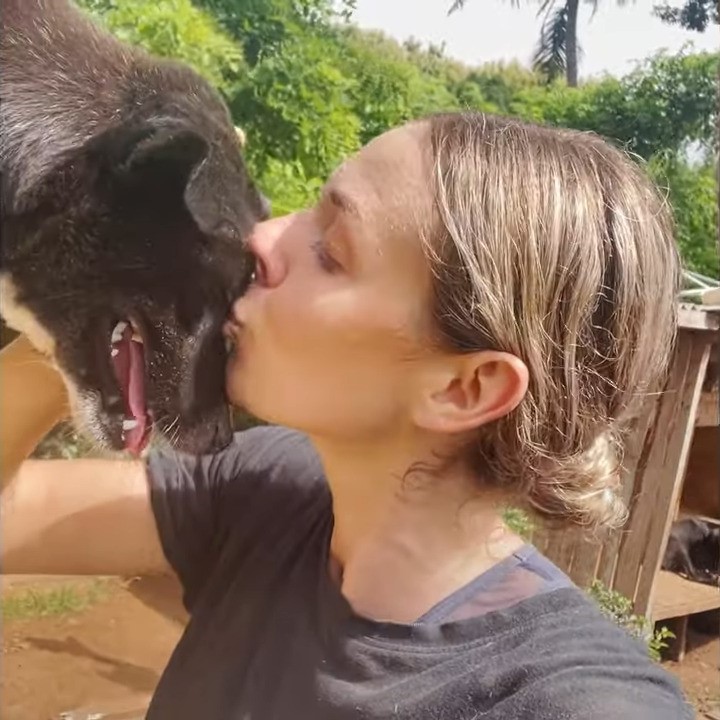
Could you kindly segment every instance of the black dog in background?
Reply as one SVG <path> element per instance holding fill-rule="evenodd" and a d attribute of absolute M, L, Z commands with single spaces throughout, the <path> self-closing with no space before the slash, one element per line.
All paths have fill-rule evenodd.
<path fill-rule="evenodd" d="M 694 581 L 717 586 L 720 582 L 720 526 L 715 526 L 699 518 L 689 517 L 673 523 L 662 564 L 662 569 L 682 575 Z"/>
<path fill-rule="evenodd" d="M 66 381 L 76 424 L 103 447 L 141 452 L 153 426 L 182 450 L 201 453 L 223 447 L 232 435 L 224 391 L 225 350 L 221 330 L 231 300 L 242 292 L 253 268 L 242 242 L 256 221 L 267 216 L 267 204 L 248 178 L 228 110 L 218 94 L 191 69 L 123 45 L 65 0 L 3 0 L 1 10 L 0 142 L 2 261 L 0 268 L 0 309 L 8 325 L 26 334 L 37 347 L 52 358 Z"/>

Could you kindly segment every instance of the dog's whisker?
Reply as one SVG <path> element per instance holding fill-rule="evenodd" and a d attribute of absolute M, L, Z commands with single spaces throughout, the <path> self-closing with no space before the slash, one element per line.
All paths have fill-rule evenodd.
<path fill-rule="evenodd" d="M 170 433 L 177 424 L 178 426 L 180 419 L 179 413 L 175 418 L 170 425 L 168 425 L 165 431 L 166 433 Z"/>

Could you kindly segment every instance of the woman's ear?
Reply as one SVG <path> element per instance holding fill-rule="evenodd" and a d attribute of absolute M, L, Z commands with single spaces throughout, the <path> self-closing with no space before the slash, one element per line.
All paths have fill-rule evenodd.
<path fill-rule="evenodd" d="M 493 421 L 508 414 L 519 405 L 527 391 L 529 379 L 527 365 L 514 354 L 496 351 L 480 351 L 472 354 L 446 356 L 438 360 L 423 377 L 423 388 L 413 413 L 413 420 L 417 426 L 427 430 L 451 434 L 467 431 Z"/>

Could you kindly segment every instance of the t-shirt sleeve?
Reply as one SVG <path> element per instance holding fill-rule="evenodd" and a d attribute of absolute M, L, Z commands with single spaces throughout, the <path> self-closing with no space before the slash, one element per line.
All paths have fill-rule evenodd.
<path fill-rule="evenodd" d="M 231 539 L 233 548 L 251 548 L 272 533 L 274 527 L 288 526 L 300 507 L 317 503 L 328 496 L 320 462 L 305 435 L 284 428 L 264 426 L 236 433 L 229 447 L 214 455 L 192 456 L 170 451 L 152 451 L 148 457 L 147 466 L 151 503 L 164 553 L 182 583 L 184 603 L 189 613 Z"/>
<path fill-rule="evenodd" d="M 679 685 L 668 672 L 657 666 L 646 673 L 635 672 L 630 678 L 614 678 L 597 672 L 589 677 L 579 668 L 563 682 L 555 684 L 546 690 L 540 704 L 544 710 L 543 718 L 582 718 L 586 720 L 606 720 L 610 718 L 617 720 L 691 720 L 695 717 L 692 708 L 685 700 Z"/>

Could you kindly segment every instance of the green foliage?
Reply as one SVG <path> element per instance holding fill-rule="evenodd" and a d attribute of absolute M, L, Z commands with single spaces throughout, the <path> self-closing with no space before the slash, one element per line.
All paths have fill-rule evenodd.
<path fill-rule="evenodd" d="M 530 541 L 534 528 L 534 526 L 528 514 L 520 508 L 509 506 L 503 510 L 502 517 L 503 521 L 508 528 L 510 530 L 527 541 Z"/>
<path fill-rule="evenodd" d="M 242 50 L 220 27 L 212 15 L 194 6 L 190 0 L 81 0 L 81 4 L 100 17 L 106 26 L 121 40 L 144 48 L 155 55 L 176 59 L 187 63 L 219 90 L 229 93 L 246 73 L 246 66 Z"/>
<path fill-rule="evenodd" d="M 720 262 L 717 239 L 718 223 L 717 180 L 715 167 L 710 162 L 694 166 L 671 154 L 660 154 L 651 159 L 649 170 L 658 186 L 665 189 L 674 216 L 676 228 L 676 236 L 684 262 L 688 268 L 710 277 L 720 277 Z"/>
<path fill-rule="evenodd" d="M 93 444 L 75 430 L 70 422 L 61 422 L 42 440 L 31 456 L 36 459 L 75 459 L 81 457 L 89 457 L 98 454 Z"/>
<path fill-rule="evenodd" d="M 650 657 L 656 660 L 660 659 L 661 650 L 667 646 L 666 640 L 675 637 L 673 633 L 665 627 L 654 629 L 651 622 L 643 616 L 632 614 L 632 602 L 621 594 L 604 586 L 599 580 L 594 580 L 588 591 L 590 597 L 597 602 L 602 612 L 614 622 L 632 635 L 646 644 Z"/>
<path fill-rule="evenodd" d="M 308 38 L 304 42 L 288 41 L 276 55 L 264 58 L 252 69 L 248 83 L 232 100 L 231 107 L 234 117 L 247 132 L 250 141 L 246 152 L 252 166 L 262 177 L 271 158 L 289 163 L 300 163 L 305 177 L 324 179 L 341 160 L 359 147 L 360 120 L 347 107 L 354 80 L 343 74 L 339 68 L 339 48 L 333 43 L 324 42 L 317 38 Z"/>
<path fill-rule="evenodd" d="M 714 124 L 717 113 L 715 97 L 715 83 L 720 55 L 711 53 L 687 54 L 682 52 L 675 55 L 660 53 L 642 63 L 630 74 L 620 79 L 610 77 L 572 89 L 559 82 L 546 87 L 538 85 L 532 86 L 518 92 L 510 106 L 511 113 L 533 121 L 594 132 L 613 140 L 646 160 L 659 152 L 679 152 L 691 140 L 710 147 L 714 137 Z"/>
<path fill-rule="evenodd" d="M 717 0 L 688 0 L 680 7 L 670 5 L 666 3 L 654 6 L 653 13 L 666 23 L 679 26 L 685 29 L 699 32 L 703 32 L 712 24 L 720 24 L 720 17 Z"/>
<path fill-rule="evenodd" d="M 235 122 L 245 129 L 248 139 L 246 154 L 251 171 L 272 201 L 276 215 L 312 204 L 323 182 L 342 159 L 379 134 L 410 119 L 440 111 L 467 108 L 499 113 L 543 123 L 599 133 L 648 161 L 653 174 L 667 190 L 676 215 L 680 247 L 689 266 L 710 275 L 718 271 L 711 233 L 718 214 L 712 196 L 717 182 L 709 167 L 692 168 L 681 162 L 687 143 L 712 147 L 716 114 L 714 85 L 720 56 L 708 53 L 652 56 L 623 78 L 603 78 L 570 89 L 561 81 L 548 83 L 543 76 L 515 64 L 495 64 L 471 68 L 445 57 L 443 48 L 410 40 L 401 45 L 379 32 L 362 31 L 339 22 L 352 10 L 352 0 L 194 0 L 81 0 L 117 34 L 158 54 L 185 60 L 221 89 L 229 103 Z"/>

